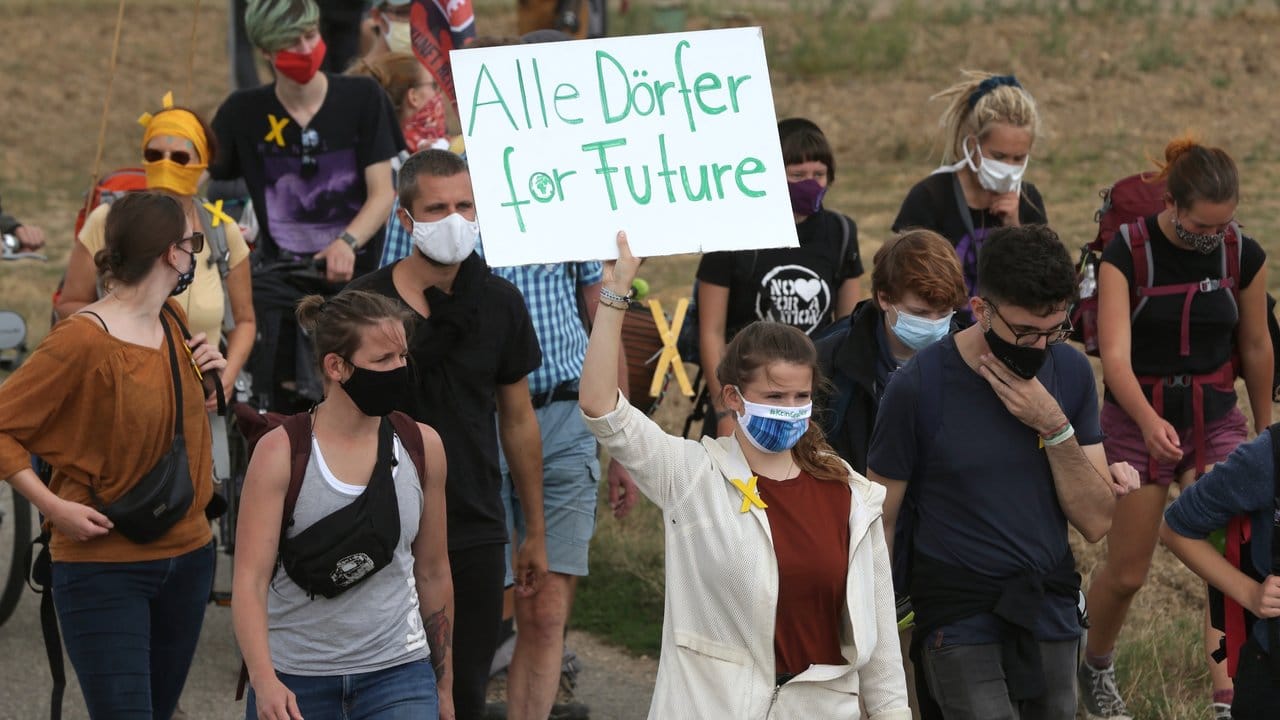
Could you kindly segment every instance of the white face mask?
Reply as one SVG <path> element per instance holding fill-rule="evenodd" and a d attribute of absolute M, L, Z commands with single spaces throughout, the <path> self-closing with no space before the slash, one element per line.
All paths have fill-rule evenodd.
<path fill-rule="evenodd" d="M 410 23 L 406 21 L 392 21 L 388 20 L 388 28 L 385 35 L 387 46 L 391 52 L 398 52 L 413 53 L 411 30 Z"/>
<path fill-rule="evenodd" d="M 966 167 L 972 170 L 983 188 L 993 193 L 1002 194 L 1019 191 L 1029 158 L 1021 165 L 1010 164 L 981 155 L 980 145 L 975 144 L 981 164 L 974 164 L 974 153 L 968 148 L 968 137 L 962 143 L 964 158 L 953 164 L 940 166 L 932 174 L 958 171 Z"/>
<path fill-rule="evenodd" d="M 973 158 L 968 148 L 967 141 L 962 146 L 965 153 L 965 161 L 976 174 L 980 185 L 988 191 L 999 194 L 1003 194 L 1019 191 L 1021 183 L 1029 158 L 1022 165 L 1017 165 L 1000 161 L 981 155 L 980 146 L 975 142 L 976 154 L 982 162 L 975 166 Z"/>
<path fill-rule="evenodd" d="M 433 222 L 418 222 L 412 220 L 412 239 L 415 246 L 422 254 L 431 260 L 444 265 L 456 265 L 469 257 L 476 247 L 479 232 L 478 223 L 466 219 L 458 213 L 453 213 L 441 220 Z"/>

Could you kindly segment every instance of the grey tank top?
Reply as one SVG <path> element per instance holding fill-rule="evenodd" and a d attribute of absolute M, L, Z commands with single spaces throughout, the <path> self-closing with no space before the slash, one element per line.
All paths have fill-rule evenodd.
<path fill-rule="evenodd" d="M 396 437 L 393 454 L 397 462 L 393 469 L 401 527 L 400 539 L 390 564 L 332 600 L 317 596 L 313 599 L 281 570 L 277 570 L 268 590 L 269 643 L 274 667 L 284 673 L 308 676 L 325 676 L 371 672 L 430 657 L 419 607 L 419 600 L 414 580 L 412 546 L 418 531 L 424 497 L 414 464 Z M 323 517 L 349 504 L 365 488 L 345 484 L 331 474 L 313 435 L 311 455 L 295 508 L 293 525 L 287 529 L 287 537 L 293 537 Z"/>

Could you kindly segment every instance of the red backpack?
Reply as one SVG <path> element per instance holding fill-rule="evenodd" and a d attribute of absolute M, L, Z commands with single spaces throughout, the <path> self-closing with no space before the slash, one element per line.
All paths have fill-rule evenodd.
<path fill-rule="evenodd" d="M 1164 182 L 1155 178 L 1154 173 L 1141 173 L 1123 178 L 1099 193 L 1102 202 L 1093 219 L 1099 224 L 1096 238 L 1083 248 L 1078 268 L 1079 298 L 1071 312 L 1073 328 L 1072 339 L 1083 344 L 1087 354 L 1098 356 L 1096 313 L 1097 309 L 1097 268 L 1103 251 L 1123 226 L 1139 221 L 1163 209 Z M 1135 255 L 1135 278 L 1138 273 L 1138 259 Z"/>
<path fill-rule="evenodd" d="M 79 209 L 74 228 L 74 236 L 78 238 L 89 213 L 103 203 L 110 204 L 116 199 L 131 191 L 138 191 L 147 189 L 145 171 L 138 167 L 129 167 L 115 170 L 104 175 L 87 193 L 86 203 Z"/>

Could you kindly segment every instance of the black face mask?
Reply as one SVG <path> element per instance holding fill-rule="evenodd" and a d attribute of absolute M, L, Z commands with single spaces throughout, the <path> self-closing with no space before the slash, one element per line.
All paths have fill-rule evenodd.
<path fill-rule="evenodd" d="M 357 366 L 353 363 L 347 361 L 354 369 L 350 377 L 340 385 L 361 412 L 369 417 L 383 417 L 401 408 L 410 391 L 410 373 L 407 365 L 384 371 L 377 371 Z"/>
<path fill-rule="evenodd" d="M 180 247 L 178 249 L 189 254 L 191 261 L 188 271 L 184 272 L 178 271 L 174 268 L 178 275 L 177 282 L 170 295 L 175 296 L 179 295 L 186 291 L 194 280 L 196 268 L 195 253 L 188 251 Z"/>
<path fill-rule="evenodd" d="M 1026 381 L 1035 377 L 1047 357 L 1047 348 L 1027 347 L 1018 346 L 1003 339 L 995 331 L 990 324 L 984 335 L 993 355 L 1015 374 Z"/>

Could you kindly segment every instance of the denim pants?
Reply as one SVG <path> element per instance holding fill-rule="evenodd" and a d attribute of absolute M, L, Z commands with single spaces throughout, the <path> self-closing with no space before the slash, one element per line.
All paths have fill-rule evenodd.
<path fill-rule="evenodd" d="M 1010 698 L 1005 678 L 1001 646 L 997 644 L 967 645 L 951 645 L 935 648 L 926 645 L 923 651 L 924 670 L 931 692 L 947 720 L 1074 720 L 1077 705 L 1076 674 L 1079 641 L 1039 642 L 1047 693 L 1032 700 L 1017 701 Z"/>
<path fill-rule="evenodd" d="M 295 694 L 299 711 L 306 720 L 437 720 L 439 712 L 436 678 L 429 660 L 424 659 L 373 672 L 331 676 L 301 676 L 277 672 L 277 676 L 284 685 Z M 257 719 L 256 697 L 252 690 L 247 695 L 246 720 Z"/>
<path fill-rule="evenodd" d="M 76 672 L 90 717 L 114 720 L 170 719 L 179 700 L 194 655 L 212 585 L 215 553 L 211 544 L 189 553 L 168 559 L 134 562 L 53 562 L 52 569 L 53 598 L 67 654 Z"/>

